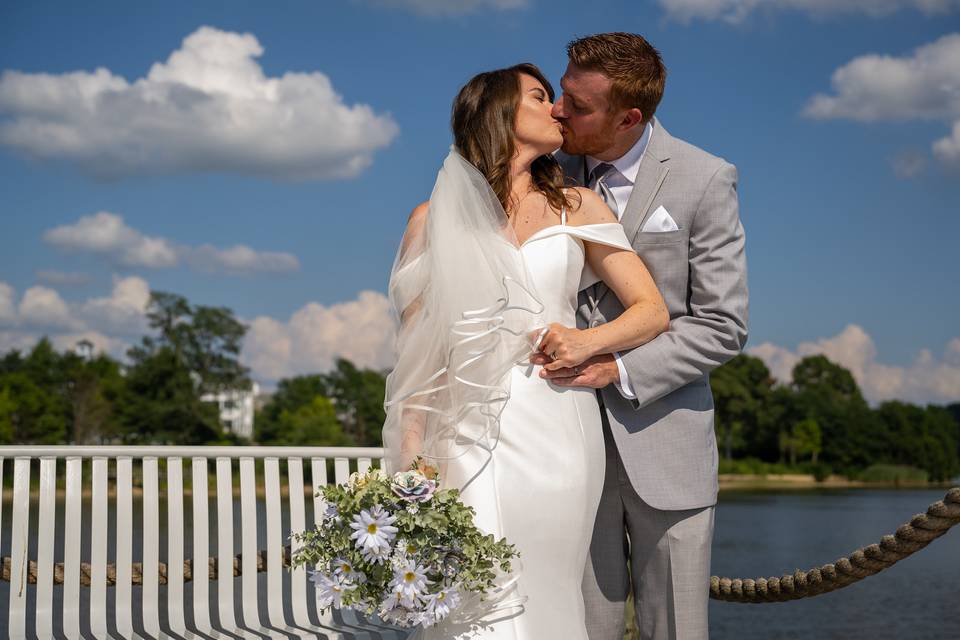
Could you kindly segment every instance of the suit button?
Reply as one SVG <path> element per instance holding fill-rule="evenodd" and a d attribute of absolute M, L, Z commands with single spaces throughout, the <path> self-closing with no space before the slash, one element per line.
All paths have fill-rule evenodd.
<path fill-rule="evenodd" d="M 592 320 L 589 325 L 591 327 L 589 328 L 594 328 L 598 326 L 599 324 L 599 322 L 595 320 Z"/>

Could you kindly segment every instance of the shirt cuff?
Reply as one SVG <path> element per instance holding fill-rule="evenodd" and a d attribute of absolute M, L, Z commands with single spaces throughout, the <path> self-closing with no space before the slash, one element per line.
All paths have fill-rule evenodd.
<path fill-rule="evenodd" d="M 630 400 L 635 399 L 636 395 L 632 388 L 626 369 L 618 352 L 614 352 L 613 354 L 618 368 L 620 381 L 619 383 L 614 383 L 617 389 L 624 398 Z"/>

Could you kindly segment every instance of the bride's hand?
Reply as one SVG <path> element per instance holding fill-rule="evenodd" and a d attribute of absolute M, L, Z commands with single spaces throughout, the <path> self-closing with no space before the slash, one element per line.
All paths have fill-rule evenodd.
<path fill-rule="evenodd" d="M 594 347 L 588 331 L 566 327 L 558 323 L 551 323 L 539 344 L 539 350 L 551 358 L 551 362 L 545 364 L 544 368 L 550 371 L 566 367 L 574 367 L 582 363 L 594 355 Z"/>

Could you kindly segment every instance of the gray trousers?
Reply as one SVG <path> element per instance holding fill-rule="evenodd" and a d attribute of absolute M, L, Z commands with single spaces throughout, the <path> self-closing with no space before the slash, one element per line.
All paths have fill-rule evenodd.
<path fill-rule="evenodd" d="M 652 508 L 639 497 L 627 476 L 604 414 L 603 423 L 606 446 L 606 468 L 603 492 L 595 523 L 589 556 L 584 571 L 583 588 L 588 636 L 592 640 L 622 640 L 624 633 L 624 608 L 632 577 L 637 624 L 642 640 L 696 640 L 708 638 L 708 604 L 711 550 L 715 506 L 684 510 L 666 511 Z"/>

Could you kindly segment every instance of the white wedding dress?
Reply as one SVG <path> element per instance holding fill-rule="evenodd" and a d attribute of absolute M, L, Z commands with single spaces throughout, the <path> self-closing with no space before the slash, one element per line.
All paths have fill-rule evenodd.
<path fill-rule="evenodd" d="M 461 623 L 456 615 L 413 636 L 420 640 L 542 640 L 546 639 L 587 640 L 581 582 L 604 478 L 605 451 L 598 403 L 593 388 L 557 386 L 539 376 L 540 366 L 518 362 L 511 371 L 510 394 L 501 417 L 500 436 L 492 455 L 478 446 L 446 464 L 444 485 L 463 486 L 462 500 L 475 509 L 478 528 L 515 544 L 521 556 L 512 580 L 501 595 L 484 603 L 465 603 L 465 607 L 481 613 L 482 626 Z M 599 281 L 585 262 L 585 242 L 594 242 L 630 250 L 630 245 L 620 223 L 606 223 L 577 226 L 567 225 L 564 213 L 559 224 L 539 230 L 519 247 L 545 309 L 544 320 L 575 327 L 578 292 Z M 526 598 L 520 606 L 510 606 L 517 598 Z"/>

